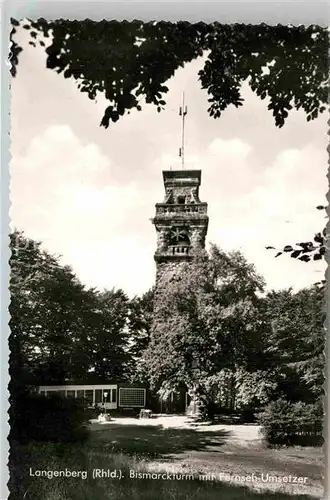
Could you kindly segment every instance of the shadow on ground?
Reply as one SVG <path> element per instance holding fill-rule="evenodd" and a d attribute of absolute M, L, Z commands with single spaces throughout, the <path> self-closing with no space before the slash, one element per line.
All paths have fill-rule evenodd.
<path fill-rule="evenodd" d="M 36 443 L 17 450 L 15 473 L 10 486 L 12 500 L 70 500 L 92 499 L 97 500 L 124 500 L 128 499 L 137 500 L 217 500 L 221 499 L 228 500 L 315 500 L 315 495 L 300 494 L 298 491 L 292 494 L 281 491 L 255 491 L 234 483 L 222 483 L 218 481 L 208 481 L 197 479 L 186 479 L 178 474 L 170 480 L 166 480 L 162 477 L 150 478 L 150 473 L 144 468 L 143 459 L 140 464 L 133 458 L 123 454 L 97 454 L 85 447 L 81 448 L 74 445 L 57 445 L 50 443 Z M 59 470 L 88 471 L 87 479 L 83 480 L 79 477 L 50 479 L 31 476 L 27 464 L 31 464 L 35 470 Z M 123 473 L 121 480 L 111 479 L 107 476 L 95 479 L 91 471 L 97 469 L 105 471 L 109 470 Z M 130 471 L 142 473 L 142 477 L 136 478 L 130 477 Z"/>
<path fill-rule="evenodd" d="M 207 431 L 199 432 L 194 429 L 166 428 L 162 426 L 148 425 L 141 426 L 131 425 L 119 425 L 113 424 L 103 429 L 93 431 L 89 444 L 93 448 L 102 446 L 102 448 L 114 452 L 122 452 L 129 455 L 135 455 L 156 458 L 168 458 L 173 455 L 187 451 L 202 451 L 212 448 L 220 451 L 221 446 L 226 443 L 226 438 L 230 435 L 230 431 L 219 431 L 215 432 Z"/>
<path fill-rule="evenodd" d="M 314 500 L 321 497 L 320 490 L 311 484 L 303 490 L 281 491 L 281 485 L 274 485 L 277 491 L 255 491 L 235 482 L 226 482 L 202 480 L 196 477 L 185 479 L 182 475 L 182 471 L 175 471 L 175 477 L 170 480 L 164 480 L 163 474 L 167 474 L 166 465 L 162 463 L 157 471 L 163 476 L 150 478 L 150 473 L 153 469 L 148 467 L 145 460 L 139 460 L 124 453 L 104 453 L 104 445 L 112 441 L 104 438 L 122 430 L 114 426 L 111 433 L 109 428 L 91 433 L 94 437 L 98 436 L 99 450 L 71 444 L 33 443 L 15 448 L 15 464 L 11 468 L 10 497 L 14 500 L 70 500 L 92 499 L 97 500 L 139 500 L 220 500 Z M 194 440 L 202 436 L 193 436 L 194 432 L 179 429 L 169 434 L 167 429 L 146 427 L 136 437 L 140 439 L 149 435 L 160 436 L 162 447 L 166 444 L 169 450 L 178 447 L 173 445 L 173 440 L 177 435 L 186 440 L 186 448 L 193 444 L 202 447 L 216 436 L 206 436 L 196 444 Z M 58 470 L 89 471 L 84 481 L 79 477 L 49 479 L 30 475 L 29 470 L 30 464 L 34 470 Z M 95 480 L 92 471 L 97 469 L 105 472 L 109 470 L 123 473 L 121 480 L 111 479 L 107 476 Z M 239 474 L 256 473 L 256 466 L 249 471 L 244 468 L 239 470 Z M 141 473 L 142 477 L 135 478 L 135 472 Z M 189 474 L 191 470 L 185 470 L 183 476 Z M 130 471 L 134 471 L 134 478 L 130 476 Z M 221 452 L 219 456 L 227 459 Z M 225 439 L 220 434 L 219 439 Z M 199 466 L 194 470 L 199 472 Z"/>

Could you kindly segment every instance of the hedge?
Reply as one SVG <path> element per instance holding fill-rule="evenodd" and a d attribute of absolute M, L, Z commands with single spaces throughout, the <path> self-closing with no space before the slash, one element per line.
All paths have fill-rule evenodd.
<path fill-rule="evenodd" d="M 39 442 L 68 443 L 82 442 L 88 437 L 88 416 L 83 402 L 72 398 L 64 398 L 56 394 L 46 397 L 36 394 L 26 394 L 12 401 L 10 412 L 10 424 L 11 428 L 10 432 L 9 439 L 21 443 L 25 443 L 34 441 Z"/>
<path fill-rule="evenodd" d="M 292 403 L 283 399 L 280 399 L 269 404 L 265 409 L 258 417 L 258 421 L 262 426 L 262 432 L 266 440 L 269 445 L 280 444 L 285 445 L 320 446 L 323 444 L 323 410 L 320 400 L 314 404 L 309 404 L 302 402 Z"/>

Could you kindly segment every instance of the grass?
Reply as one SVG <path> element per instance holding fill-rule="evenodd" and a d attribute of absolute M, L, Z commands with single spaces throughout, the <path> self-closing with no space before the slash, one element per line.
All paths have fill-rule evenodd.
<path fill-rule="evenodd" d="M 92 432 L 84 445 L 62 445 L 34 443 L 27 446 L 12 447 L 12 471 L 10 500 L 121 500 L 127 499 L 156 500 L 276 500 L 315 500 L 320 490 L 322 457 L 319 449 L 265 449 L 257 439 L 255 429 L 250 427 L 218 425 L 214 426 L 189 425 L 181 418 L 160 418 L 152 422 L 127 419 L 118 419 L 107 425 L 91 424 Z M 290 474 L 309 477 L 310 483 L 302 486 L 263 483 L 256 486 L 258 490 L 240 485 L 239 482 L 219 482 L 219 472 L 243 475 L 268 473 L 281 476 Z M 33 473 L 39 470 L 59 471 L 67 469 L 73 471 L 87 471 L 87 478 L 59 477 L 53 478 L 30 476 L 30 467 Z M 119 477 L 93 478 L 94 469 L 115 471 Z M 200 474 L 213 473 L 217 481 L 201 480 Z M 148 476 L 130 477 L 130 471 Z M 156 474 L 166 474 L 162 480 Z M 166 476 L 174 472 L 176 477 Z"/>
<path fill-rule="evenodd" d="M 177 479 L 173 480 L 144 478 L 140 479 L 130 478 L 130 470 L 137 472 L 147 472 L 147 462 L 142 456 L 138 457 L 120 452 L 112 453 L 102 447 L 102 443 L 98 442 L 98 446 L 88 444 L 83 446 L 73 445 L 35 444 L 11 449 L 17 463 L 14 469 L 12 479 L 10 500 L 147 500 L 278 500 L 312 500 L 313 497 L 306 495 L 296 495 L 292 496 L 282 492 L 255 492 L 248 488 L 215 481 L 202 481 L 198 479 Z M 40 470 L 62 470 L 66 468 L 76 471 L 80 470 L 87 471 L 87 478 L 59 478 L 33 477 L 29 475 L 30 466 L 33 471 Z M 93 479 L 92 475 L 93 469 L 101 469 L 121 472 L 121 478 L 101 478 Z"/>
<path fill-rule="evenodd" d="M 224 445 L 229 432 L 225 431 L 211 432 L 213 431 L 196 432 L 196 429 L 190 428 L 177 428 L 173 427 L 165 428 L 161 425 L 125 425 L 112 423 L 110 427 L 94 430 L 88 444 L 92 448 L 101 448 L 110 452 L 122 452 L 128 455 L 138 456 L 150 458 L 168 458 L 173 455 L 187 451 L 200 451 L 208 449 L 211 445 L 220 451 L 222 445 Z"/>

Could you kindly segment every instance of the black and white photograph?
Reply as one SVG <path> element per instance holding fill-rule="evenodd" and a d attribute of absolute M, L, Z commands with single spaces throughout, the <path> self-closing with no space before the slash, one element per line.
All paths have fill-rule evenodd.
<path fill-rule="evenodd" d="M 273 500 L 314 500 L 323 497 L 325 466 L 324 450 L 325 280 L 327 250 L 328 92 L 328 29 L 317 25 L 223 24 L 219 22 L 86 20 L 12 19 L 10 54 L 10 242 L 9 482 L 10 500 Z"/>

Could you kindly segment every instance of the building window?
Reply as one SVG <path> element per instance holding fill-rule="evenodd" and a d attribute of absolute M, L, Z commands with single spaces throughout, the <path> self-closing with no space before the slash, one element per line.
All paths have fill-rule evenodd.
<path fill-rule="evenodd" d="M 95 392 L 95 403 L 102 403 L 102 390 L 100 389 L 96 389 Z"/>
<path fill-rule="evenodd" d="M 92 390 L 85 390 L 85 398 L 88 404 L 92 405 L 94 403 L 93 396 L 94 391 Z"/>
<path fill-rule="evenodd" d="M 103 403 L 107 403 L 111 402 L 111 390 L 109 389 L 103 389 L 102 391 Z"/>
<path fill-rule="evenodd" d="M 112 393 L 111 400 L 112 403 L 116 403 L 117 401 L 117 391 L 116 389 L 112 389 L 111 392 Z"/>
<path fill-rule="evenodd" d="M 170 245 L 173 246 L 178 246 L 182 245 L 185 246 L 189 246 L 190 242 L 187 229 L 183 227 L 174 227 L 171 229 L 170 236 Z"/>
<path fill-rule="evenodd" d="M 84 390 L 77 390 L 77 398 L 79 399 L 83 399 L 84 397 Z"/>
<path fill-rule="evenodd" d="M 61 390 L 55 389 L 57 390 L 53 390 L 47 391 L 50 393 L 48 394 L 57 395 L 63 397 L 65 397 L 65 390 Z"/>
<path fill-rule="evenodd" d="M 75 398 L 75 391 L 73 390 L 67 390 L 66 392 L 66 396 L 70 398 Z"/>

